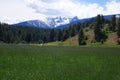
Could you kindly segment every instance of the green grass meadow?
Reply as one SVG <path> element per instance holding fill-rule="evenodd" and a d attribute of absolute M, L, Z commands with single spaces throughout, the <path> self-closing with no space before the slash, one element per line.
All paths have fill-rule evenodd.
<path fill-rule="evenodd" d="M 0 45 L 0 80 L 120 80 L 120 47 L 77 47 L 49 46 L 21 45 Z"/>

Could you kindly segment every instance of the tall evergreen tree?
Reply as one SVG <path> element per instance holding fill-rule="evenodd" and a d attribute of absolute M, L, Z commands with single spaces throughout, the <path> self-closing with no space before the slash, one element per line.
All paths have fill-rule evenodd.
<path fill-rule="evenodd" d="M 104 17 L 105 16 L 101 15 L 101 21 L 102 29 L 104 27 L 105 21 Z"/>
<path fill-rule="evenodd" d="M 30 33 L 26 35 L 25 40 L 28 44 L 29 43 L 31 42 L 31 37 L 32 37 Z"/>
<path fill-rule="evenodd" d="M 102 27 L 101 20 L 101 16 L 99 15 L 96 17 L 95 24 L 94 32 L 95 36 L 95 40 L 98 42 L 100 42 L 102 37 L 102 33 L 101 29 Z"/>
<path fill-rule="evenodd" d="M 119 39 L 120 37 L 120 18 L 118 19 L 117 28 L 117 32 Z"/>
<path fill-rule="evenodd" d="M 76 28 L 77 34 L 79 32 L 81 27 L 81 23 L 79 22 L 77 22 L 77 24 Z"/>
<path fill-rule="evenodd" d="M 56 35 L 56 39 L 57 41 L 61 41 L 62 35 L 62 34 L 61 30 L 58 30 Z"/>
<path fill-rule="evenodd" d="M 55 33 L 54 34 L 54 30 L 53 28 L 50 32 L 50 42 L 54 41 Z"/>
<path fill-rule="evenodd" d="M 75 36 L 75 26 L 72 26 L 69 31 L 70 35 L 69 36 L 71 37 Z"/>
<path fill-rule="evenodd" d="M 84 32 L 82 28 L 81 28 L 78 35 L 78 39 L 79 45 L 86 45 Z"/>
<path fill-rule="evenodd" d="M 95 40 L 98 42 L 102 42 L 102 44 L 104 40 L 105 41 L 107 37 L 105 32 L 103 31 L 102 30 L 102 29 L 104 25 L 104 17 L 99 15 L 96 17 L 95 23 L 94 32 L 95 36 Z"/>
<path fill-rule="evenodd" d="M 116 28 L 116 15 L 113 15 L 112 18 L 110 27 L 110 31 L 115 32 Z"/>

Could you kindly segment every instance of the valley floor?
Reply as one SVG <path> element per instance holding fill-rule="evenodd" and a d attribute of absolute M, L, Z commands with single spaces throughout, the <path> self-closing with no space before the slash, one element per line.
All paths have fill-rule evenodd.
<path fill-rule="evenodd" d="M 0 45 L 0 80 L 120 80 L 120 48 L 119 46 L 113 47 L 105 47 L 107 46 L 95 47 L 90 46 L 82 47 L 75 47 L 55 46 L 51 46 L 25 45 Z"/>

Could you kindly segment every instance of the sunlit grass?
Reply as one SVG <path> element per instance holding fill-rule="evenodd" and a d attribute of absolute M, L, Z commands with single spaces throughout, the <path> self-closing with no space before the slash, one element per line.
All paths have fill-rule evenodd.
<path fill-rule="evenodd" d="M 56 46 L 50 47 L 52 46 L 47 47 L 49 46 L 27 45 L 0 45 L 0 80 L 120 80 L 120 47 L 87 47 L 66 47 L 61 46 L 54 47 Z"/>

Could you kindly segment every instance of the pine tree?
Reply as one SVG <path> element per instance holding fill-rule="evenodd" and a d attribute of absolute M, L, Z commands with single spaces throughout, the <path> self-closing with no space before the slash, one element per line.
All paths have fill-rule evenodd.
<path fill-rule="evenodd" d="M 2 41 L 3 33 L 2 24 L 0 22 L 0 41 Z"/>
<path fill-rule="evenodd" d="M 102 37 L 102 33 L 101 28 L 102 28 L 101 19 L 100 15 L 98 15 L 95 22 L 95 26 L 94 30 L 95 36 L 95 40 L 98 42 L 100 42 Z"/>
<path fill-rule="evenodd" d="M 78 37 L 79 40 L 77 41 L 79 41 L 79 45 L 86 45 L 85 38 L 85 37 L 82 27 L 79 32 Z"/>
<path fill-rule="evenodd" d="M 77 22 L 76 30 L 77 34 L 79 32 L 81 27 L 81 23 L 79 22 Z"/>
<path fill-rule="evenodd" d="M 117 32 L 119 39 L 120 37 L 120 18 L 118 19 L 117 28 Z"/>
<path fill-rule="evenodd" d="M 101 15 L 101 24 L 103 29 L 104 23 L 105 25 L 105 20 L 103 15 Z"/>
<path fill-rule="evenodd" d="M 69 31 L 70 35 L 69 36 L 71 37 L 75 36 L 75 26 L 72 26 Z"/>
<path fill-rule="evenodd" d="M 61 29 L 60 31 L 59 29 L 56 35 L 56 39 L 57 41 L 61 41 L 62 35 Z"/>
<path fill-rule="evenodd" d="M 53 33 L 55 33 L 53 28 L 50 32 L 50 42 L 54 41 L 55 34 Z"/>
<path fill-rule="evenodd" d="M 102 42 L 103 43 L 106 39 L 107 37 L 105 32 L 103 31 L 102 30 L 102 29 L 104 25 L 104 17 L 99 15 L 96 17 L 95 23 L 94 32 L 95 36 L 95 40 L 98 42 Z"/>
<path fill-rule="evenodd" d="M 110 31 L 115 32 L 116 28 L 116 15 L 113 15 L 112 18 L 110 27 Z"/>
<path fill-rule="evenodd" d="M 62 41 L 65 41 L 68 37 L 69 39 L 69 35 L 68 30 L 63 30 L 62 33 L 63 34 L 62 37 Z"/>
<path fill-rule="evenodd" d="M 25 40 L 28 44 L 29 42 L 30 44 L 31 38 L 32 37 L 30 33 L 26 35 Z"/>

